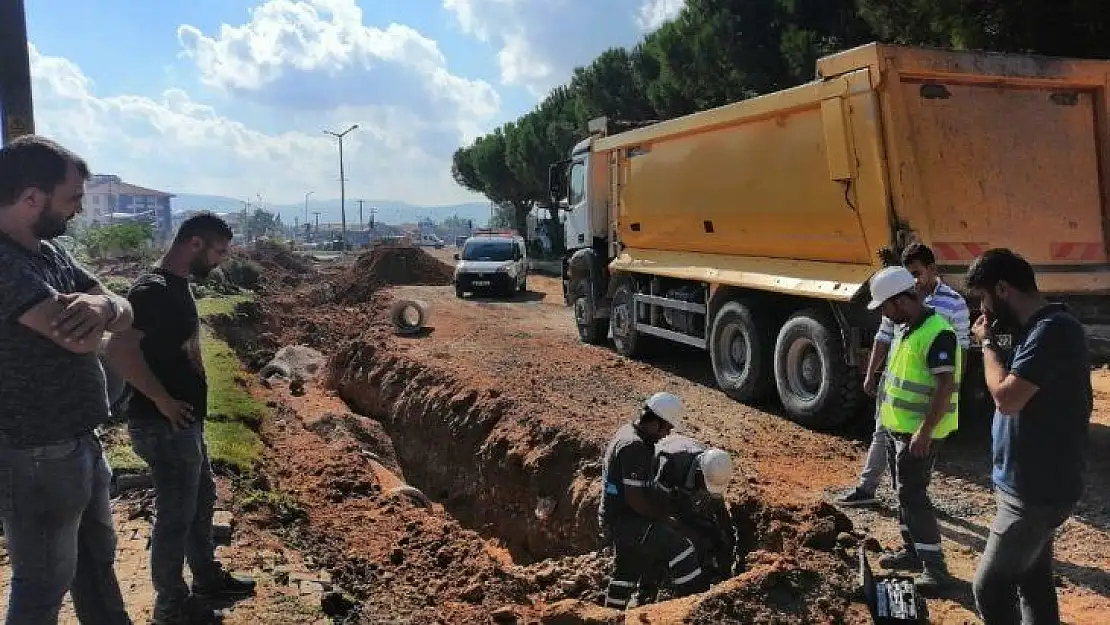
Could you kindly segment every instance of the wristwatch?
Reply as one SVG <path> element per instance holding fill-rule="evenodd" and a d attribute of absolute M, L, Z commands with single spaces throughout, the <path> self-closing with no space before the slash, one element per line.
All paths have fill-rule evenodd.
<path fill-rule="evenodd" d="M 112 297 L 106 295 L 104 296 L 107 301 L 112 313 L 112 315 L 107 325 L 110 326 L 116 322 L 119 318 L 121 313 L 120 308 L 116 303 Z"/>

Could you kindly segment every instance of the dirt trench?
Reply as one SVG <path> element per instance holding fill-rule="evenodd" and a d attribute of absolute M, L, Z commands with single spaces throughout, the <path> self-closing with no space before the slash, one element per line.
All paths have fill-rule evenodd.
<path fill-rule="evenodd" d="M 839 511 L 825 504 L 794 506 L 764 501 L 755 482 L 737 480 L 727 496 L 744 552 L 743 573 L 698 596 L 646 606 L 626 615 L 596 606 L 611 559 L 598 543 L 596 515 L 601 454 L 609 434 L 589 424 L 577 428 L 574 414 L 558 416 L 528 388 L 515 388 L 501 380 L 467 380 L 424 357 L 414 357 L 392 337 L 387 317 L 388 288 L 353 306 L 324 301 L 311 307 L 311 285 L 289 292 L 264 294 L 253 309 L 217 320 L 213 326 L 255 370 L 278 345 L 310 344 L 330 355 L 326 375 L 296 397 L 279 387 L 266 390 L 277 415 L 263 425 L 267 481 L 276 501 L 290 496 L 296 513 L 278 505 L 271 520 L 293 545 L 311 555 L 357 601 L 346 622 L 540 623 L 677 622 L 712 623 L 868 623 L 861 605 L 853 602 L 855 553 L 863 537 Z M 392 492 L 402 481 L 421 489 L 433 504 Z"/>

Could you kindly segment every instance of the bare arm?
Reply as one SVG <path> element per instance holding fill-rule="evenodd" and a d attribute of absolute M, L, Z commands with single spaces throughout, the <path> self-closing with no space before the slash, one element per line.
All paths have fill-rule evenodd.
<path fill-rule="evenodd" d="M 1039 389 L 1037 385 L 1007 371 L 1006 367 L 997 348 L 991 347 L 984 347 L 983 352 L 985 382 L 998 410 L 1004 414 L 1011 415 L 1019 413 L 1033 397 Z"/>
<path fill-rule="evenodd" d="M 172 399 L 167 390 L 149 368 L 141 350 L 140 343 L 144 334 L 136 329 L 130 328 L 120 332 L 113 333 L 108 341 L 106 352 L 109 362 L 125 381 L 156 404 L 167 399 Z"/>
<path fill-rule="evenodd" d="M 87 292 L 93 295 L 103 296 L 108 299 L 114 306 L 117 312 L 116 319 L 107 326 L 106 331 L 111 332 L 118 332 L 130 328 L 134 320 L 134 315 L 132 307 L 129 301 L 124 297 L 118 295 L 108 290 L 102 284 L 98 284 Z"/>
<path fill-rule="evenodd" d="M 68 305 L 62 295 L 56 294 L 47 297 L 25 311 L 18 319 L 19 323 L 49 339 L 59 346 L 75 354 L 82 354 L 93 353 L 99 349 L 104 330 L 93 332 L 79 339 L 72 338 L 58 329 L 55 324 L 55 320 L 64 313 Z"/>

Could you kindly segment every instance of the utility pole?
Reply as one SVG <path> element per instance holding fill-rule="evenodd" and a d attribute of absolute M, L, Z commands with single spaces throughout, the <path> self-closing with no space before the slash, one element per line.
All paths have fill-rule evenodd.
<path fill-rule="evenodd" d="M 343 250 L 345 253 L 348 244 L 346 230 L 345 207 L 345 185 L 344 162 L 343 139 L 349 133 L 358 128 L 358 124 L 354 124 L 350 127 L 341 133 L 324 130 L 326 134 L 336 137 L 338 141 L 339 161 L 339 171 L 341 191 L 341 224 L 342 232 Z"/>
<path fill-rule="evenodd" d="M 0 144 L 6 144 L 19 136 L 35 133 L 33 110 L 33 104 L 26 19 L 23 0 L 5 0 L 0 3 L 0 140 Z"/>

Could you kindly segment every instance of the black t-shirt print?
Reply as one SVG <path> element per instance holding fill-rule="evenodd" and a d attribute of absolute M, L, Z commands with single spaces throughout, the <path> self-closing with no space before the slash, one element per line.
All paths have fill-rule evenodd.
<path fill-rule="evenodd" d="M 194 416 L 206 415 L 207 384 L 200 352 L 200 325 L 196 304 L 186 279 L 157 268 L 136 280 L 128 295 L 135 316 L 134 327 L 144 334 L 140 345 L 145 360 L 152 371 L 173 398 L 192 404 Z M 133 389 L 134 394 L 128 408 L 128 419 L 162 418 L 152 401 Z"/>

